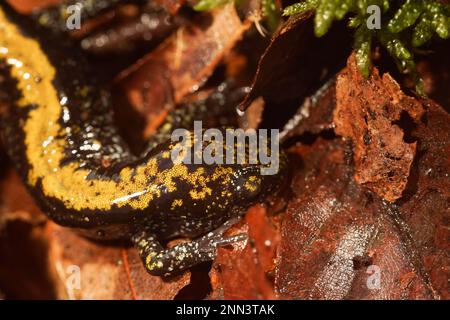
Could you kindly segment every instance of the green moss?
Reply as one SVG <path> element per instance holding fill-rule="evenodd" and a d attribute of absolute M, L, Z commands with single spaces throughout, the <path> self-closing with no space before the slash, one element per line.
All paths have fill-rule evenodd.
<path fill-rule="evenodd" d="M 354 29 L 354 47 L 358 66 L 362 74 L 367 78 L 370 73 L 372 48 L 375 42 L 385 47 L 396 63 L 401 72 L 412 74 L 416 80 L 416 89 L 418 93 L 424 94 L 422 81 L 417 74 L 413 55 L 414 49 L 422 46 L 429 42 L 434 36 L 444 39 L 450 38 L 450 4 L 445 4 L 439 0 L 304 0 L 287 7 L 283 11 L 283 16 L 289 16 L 315 10 L 314 23 L 314 31 L 317 37 L 325 35 L 335 20 L 341 20 L 347 17 L 349 28 Z M 279 22 L 279 15 L 280 11 L 277 5 L 280 1 L 274 0 L 260 0 L 262 14 L 271 30 L 275 30 Z M 232 2 L 237 3 L 241 0 L 199 0 L 194 7 L 198 11 L 208 10 Z M 380 29 L 372 29 L 368 28 L 367 22 L 373 12 L 368 12 L 368 7 L 377 5 L 381 14 L 381 24 Z"/>
<path fill-rule="evenodd" d="M 423 82 L 417 75 L 413 53 L 415 48 L 422 46 L 431 40 L 434 35 L 443 39 L 450 38 L 450 6 L 437 0 L 406 0 L 402 1 L 394 0 L 307 0 L 292 5 L 284 9 L 283 15 L 288 16 L 313 10 L 315 11 L 314 28 L 316 36 L 321 37 L 328 31 L 333 21 L 342 19 L 348 15 L 349 20 L 348 27 L 355 29 L 354 42 L 357 64 L 362 74 L 367 77 L 370 73 L 372 45 L 374 41 L 384 46 L 395 61 L 400 71 L 413 74 L 416 80 L 416 89 L 418 93 L 423 94 Z M 381 29 L 369 29 L 366 22 L 372 12 L 368 13 L 367 8 L 372 5 L 376 5 L 380 8 L 381 16 Z"/>
<path fill-rule="evenodd" d="M 277 28 L 280 22 L 281 15 L 281 11 L 276 0 L 261 0 L 262 16 L 266 19 L 269 29 L 273 31 Z"/>
<path fill-rule="evenodd" d="M 230 2 L 234 0 L 199 0 L 194 7 L 195 10 L 200 11 L 204 11 L 208 10 L 225 5 L 225 4 Z"/>

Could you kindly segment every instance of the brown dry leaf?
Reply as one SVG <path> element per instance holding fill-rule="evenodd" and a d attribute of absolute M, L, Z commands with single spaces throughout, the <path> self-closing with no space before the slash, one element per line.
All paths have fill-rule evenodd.
<path fill-rule="evenodd" d="M 282 225 L 282 238 L 275 282 L 280 298 L 303 299 L 448 299 L 448 286 L 450 258 L 448 254 L 450 210 L 448 203 L 449 193 L 450 160 L 448 156 L 450 145 L 450 117 L 442 108 L 428 100 L 420 101 L 404 95 L 393 80 L 385 74 L 381 80 L 376 75 L 365 84 L 365 96 L 352 93 L 360 89 L 362 79 L 348 76 L 345 90 L 338 86 L 335 91 L 341 90 L 339 99 L 346 102 L 348 109 L 355 103 L 363 110 L 369 106 L 357 104 L 376 95 L 383 99 L 383 92 L 402 101 L 400 110 L 408 110 L 417 122 L 408 133 L 416 142 L 418 155 L 406 174 L 407 185 L 403 197 L 394 204 L 387 203 L 377 194 L 354 180 L 353 146 L 334 137 L 327 139 L 319 138 L 309 145 L 295 147 L 292 151 L 297 156 L 293 158 L 294 174 L 292 185 L 294 196 L 290 201 Z M 356 122 L 355 117 L 342 117 L 341 127 L 348 127 Z M 320 101 L 316 109 L 319 113 L 326 109 L 329 101 L 325 97 L 322 107 Z M 355 66 L 351 65 L 341 73 L 341 78 L 349 74 Z M 390 133 L 395 124 L 390 121 L 384 132 Z M 402 136 L 400 128 L 396 134 Z"/>
<path fill-rule="evenodd" d="M 248 210 L 245 220 L 247 224 L 238 229 L 235 227 L 231 229 L 234 233 L 244 232 L 243 229 L 247 229 L 249 239 L 244 247 L 240 247 L 238 243 L 233 250 L 219 247 L 217 256 L 214 262 L 210 275 L 213 290 L 209 299 L 274 299 L 275 295 L 273 283 L 273 275 L 276 252 L 280 238 L 279 232 L 274 225 L 272 219 L 268 218 L 266 214 L 266 210 L 260 206 L 255 206 Z"/>
<path fill-rule="evenodd" d="M 406 95 L 400 90 L 400 86 L 387 73 L 380 77 L 378 70 L 374 68 L 369 79 L 364 79 L 358 70 L 354 55 L 352 55 L 345 70 L 338 75 L 336 87 L 336 108 L 334 112 L 335 133 L 352 139 L 354 145 L 355 179 L 358 183 L 365 185 L 383 198 L 392 202 L 400 198 L 408 180 L 410 168 L 414 158 L 416 147 L 416 142 L 407 143 L 404 131 L 401 127 L 401 121 L 409 121 L 417 124 L 424 111 L 419 101 Z"/>
<path fill-rule="evenodd" d="M 421 257 L 424 271 L 429 275 L 430 282 L 439 293 L 443 299 L 450 299 L 449 283 L 450 275 L 450 159 L 450 116 L 438 105 L 430 100 L 423 100 L 422 102 L 425 112 L 418 126 L 411 131 L 411 136 L 418 140 L 417 155 L 411 169 L 409 181 L 403 198 L 398 201 L 401 218 L 405 221 L 411 236 L 410 240 L 417 249 L 416 257 Z"/>
<path fill-rule="evenodd" d="M 242 23 L 237 14 L 232 4 L 217 9 L 210 13 L 205 13 L 201 15 L 200 19 L 190 26 L 183 27 L 165 41 L 156 49 L 120 75 L 118 80 L 123 91 L 135 109 L 141 114 L 154 120 L 164 112 L 163 108 L 168 104 L 179 103 L 184 96 L 199 88 L 213 71 L 224 56 L 241 38 L 250 25 L 249 23 Z"/>
<path fill-rule="evenodd" d="M 60 285 L 59 298 L 82 299 L 130 299 L 169 300 L 174 298 L 182 288 L 189 284 L 190 278 L 190 273 L 186 272 L 169 280 L 149 275 L 144 268 L 136 250 L 132 248 L 128 249 L 115 246 L 105 246 L 81 237 L 77 235 L 71 230 L 49 223 L 49 235 L 50 259 L 60 278 Z M 74 286 L 74 267 L 80 270 L 80 281 L 79 286 Z"/>
<path fill-rule="evenodd" d="M 295 196 L 290 202 L 282 227 L 282 238 L 276 280 L 277 290 L 281 298 L 300 299 L 332 299 L 365 298 L 370 299 L 433 298 L 435 292 L 414 265 L 417 261 L 411 260 L 411 254 L 415 249 L 405 244 L 402 236 L 406 236 L 398 226 L 398 213 L 385 207 L 382 201 L 352 181 L 352 168 L 346 158 L 347 146 L 338 140 L 328 141 L 320 139 L 311 146 L 298 148 L 294 151 L 301 156 L 303 165 L 295 174 L 292 186 Z M 404 274 L 413 274 L 408 282 L 401 285 Z M 372 278 L 368 275 L 369 266 L 379 273 Z M 380 274 L 380 287 L 375 280 Z M 371 279 L 375 281 L 370 288 Z"/>

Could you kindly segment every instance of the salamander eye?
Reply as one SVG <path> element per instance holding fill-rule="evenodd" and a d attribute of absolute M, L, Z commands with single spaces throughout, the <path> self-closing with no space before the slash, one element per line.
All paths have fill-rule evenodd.
<path fill-rule="evenodd" d="M 262 187 L 262 180 L 259 174 L 249 172 L 241 175 L 237 178 L 236 185 L 236 190 L 238 195 L 240 199 L 244 200 L 251 200 L 257 197 L 261 193 Z"/>

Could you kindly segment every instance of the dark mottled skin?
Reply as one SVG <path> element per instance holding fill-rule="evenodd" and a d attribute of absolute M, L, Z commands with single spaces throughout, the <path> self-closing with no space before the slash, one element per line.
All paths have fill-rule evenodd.
<path fill-rule="evenodd" d="M 225 238 L 221 235 L 250 205 L 264 200 L 266 196 L 276 190 L 285 173 L 285 155 L 281 156 L 279 174 L 270 176 L 260 176 L 261 165 L 220 165 L 230 170 L 229 181 L 225 186 L 220 180 L 210 182 L 211 193 L 203 198 L 193 198 L 190 194 L 193 186 L 182 179 L 175 179 L 176 192 L 170 192 L 160 185 L 161 195 L 150 202 L 146 208 L 137 210 L 127 206 L 113 207 L 109 211 L 90 209 L 76 210 L 68 207 L 59 199 L 46 196 L 39 184 L 33 185 L 27 181 L 31 163 L 26 153 L 24 140 L 27 134 L 21 126 L 30 110 L 39 110 L 40 105 L 31 105 L 26 108 L 14 107 L 22 93 L 15 86 L 15 80 L 3 62 L 0 74 L 4 80 L 0 85 L 0 91 L 7 91 L 10 106 L 2 132 L 8 152 L 31 193 L 44 212 L 57 223 L 80 230 L 89 237 L 106 239 L 127 238 L 132 239 L 139 250 L 147 270 L 152 274 L 159 275 L 180 271 L 200 262 L 213 259 L 217 246 L 240 240 L 242 236 Z M 172 160 L 163 156 L 172 143 L 168 138 L 172 130 L 196 119 L 207 110 L 214 112 L 225 105 L 228 94 L 223 86 L 204 101 L 198 102 L 195 108 L 179 109 L 168 116 L 168 121 L 149 143 L 148 149 L 138 157 L 132 154 L 114 126 L 110 98 L 107 91 L 102 90 L 91 73 L 81 50 L 65 35 L 55 28 L 49 29 L 45 26 L 38 26 L 34 20 L 17 14 L 8 5 L 2 4 L 2 8 L 8 15 L 9 20 L 20 27 L 22 33 L 38 42 L 57 72 L 52 84 L 61 98 L 66 99 L 67 117 L 61 114 L 59 126 L 70 129 L 70 134 L 64 138 L 65 157 L 58 166 L 62 167 L 75 162 L 80 168 L 90 170 L 86 180 L 117 180 L 119 171 L 125 166 L 138 167 L 152 159 L 157 159 L 158 172 L 174 167 Z M 212 176 L 219 165 L 203 165 L 187 165 L 190 174 L 200 168 L 204 170 L 204 177 Z M 195 240 L 167 249 L 160 244 L 178 236 L 188 237 Z M 257 176 L 259 180 L 257 188 L 251 192 L 244 187 L 249 178 Z M 97 141 L 102 142 L 99 150 L 83 150 L 82 146 L 93 145 Z M 174 208 L 173 203 L 180 199 L 183 203 Z M 110 1 L 114 6 L 119 1 Z"/>

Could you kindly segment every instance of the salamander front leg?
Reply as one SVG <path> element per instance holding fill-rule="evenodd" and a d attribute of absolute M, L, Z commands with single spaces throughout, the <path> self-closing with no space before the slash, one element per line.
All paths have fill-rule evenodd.
<path fill-rule="evenodd" d="M 143 231 L 133 237 L 133 242 L 138 249 L 142 260 L 147 270 L 150 274 L 159 276 L 184 270 L 202 262 L 213 260 L 216 254 L 217 247 L 226 245 L 245 240 L 248 237 L 244 234 L 239 234 L 235 236 L 228 237 L 224 237 L 223 233 L 229 228 L 232 223 L 226 223 L 219 228 L 198 239 L 177 245 L 172 248 L 164 249 L 155 236 L 149 232 Z"/>

